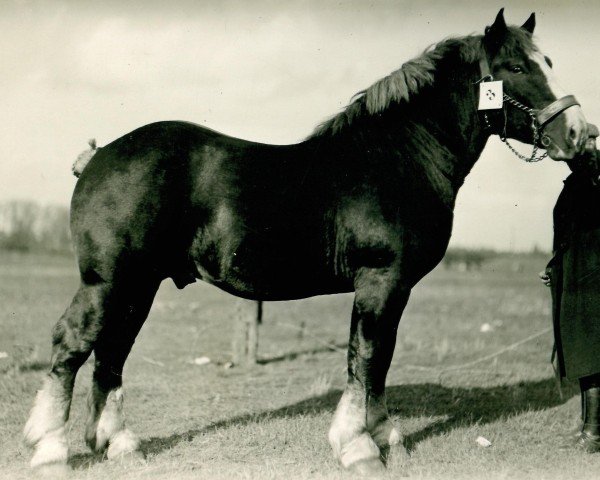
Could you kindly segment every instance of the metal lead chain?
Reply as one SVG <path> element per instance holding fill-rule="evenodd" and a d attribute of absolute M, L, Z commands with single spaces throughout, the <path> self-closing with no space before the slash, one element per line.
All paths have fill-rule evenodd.
<path fill-rule="evenodd" d="M 500 136 L 501 141 L 505 143 L 510 150 L 520 159 L 529 163 L 538 162 L 547 157 L 548 153 L 545 152 L 537 157 L 538 147 L 538 143 L 540 136 L 536 115 L 534 110 L 524 105 L 506 94 L 504 94 L 502 99 L 519 109 L 526 112 L 531 117 L 531 125 L 533 133 L 533 149 L 530 156 L 526 156 L 518 152 L 508 141 L 506 137 L 506 112 L 504 112 L 505 118 L 505 128 L 503 132 Z"/>

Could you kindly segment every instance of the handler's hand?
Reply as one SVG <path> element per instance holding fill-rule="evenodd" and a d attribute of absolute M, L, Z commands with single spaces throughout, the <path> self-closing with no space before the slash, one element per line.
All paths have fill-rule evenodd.
<path fill-rule="evenodd" d="M 545 286 L 550 287 L 551 285 L 551 279 L 549 270 L 544 270 L 546 271 L 543 271 L 538 274 L 540 279 Z"/>

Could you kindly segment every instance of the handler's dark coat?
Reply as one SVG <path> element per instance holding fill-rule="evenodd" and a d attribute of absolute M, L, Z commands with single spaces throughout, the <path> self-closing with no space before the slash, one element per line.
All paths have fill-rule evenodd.
<path fill-rule="evenodd" d="M 555 255 L 550 263 L 552 284 L 554 330 L 559 371 L 561 377 L 565 377 L 572 380 L 600 372 L 600 186 L 597 168 L 582 168 L 578 165 L 567 179 L 554 209 L 554 247 Z M 600 158 L 600 152 L 596 151 L 591 157 L 593 163 Z"/>

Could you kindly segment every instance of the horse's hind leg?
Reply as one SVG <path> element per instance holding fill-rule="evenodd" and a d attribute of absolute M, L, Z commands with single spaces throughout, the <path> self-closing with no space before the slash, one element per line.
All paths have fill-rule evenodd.
<path fill-rule="evenodd" d="M 42 389 L 38 391 L 35 402 L 24 430 L 25 440 L 36 448 L 31 463 L 32 467 L 53 464 L 67 464 L 68 448 L 65 432 L 65 424 L 68 419 L 75 377 L 78 370 L 90 354 L 102 322 L 108 292 L 105 283 L 88 284 L 82 283 L 70 305 L 54 327 L 52 337 L 53 344 L 51 369 L 44 381 Z"/>
<path fill-rule="evenodd" d="M 156 280 L 133 283 L 129 285 L 125 294 L 121 294 L 120 310 L 122 314 L 107 319 L 94 347 L 95 363 L 91 390 L 88 400 L 89 415 L 85 434 L 87 446 L 96 451 L 103 451 L 108 448 L 107 453 L 109 459 L 139 450 L 139 438 L 125 427 L 122 410 L 123 406 L 122 375 L 124 364 L 137 335 L 147 316 L 160 282 Z"/>

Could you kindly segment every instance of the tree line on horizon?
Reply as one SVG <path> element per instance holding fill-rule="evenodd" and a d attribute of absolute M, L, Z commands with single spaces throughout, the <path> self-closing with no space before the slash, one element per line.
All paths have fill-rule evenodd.
<path fill-rule="evenodd" d="M 28 252 L 68 253 L 72 251 L 69 224 L 69 207 L 53 205 L 41 205 L 34 201 L 24 200 L 12 200 L 10 201 L 0 202 L 0 249 L 13 251 Z"/>

